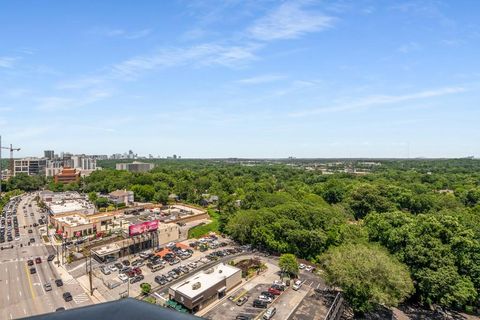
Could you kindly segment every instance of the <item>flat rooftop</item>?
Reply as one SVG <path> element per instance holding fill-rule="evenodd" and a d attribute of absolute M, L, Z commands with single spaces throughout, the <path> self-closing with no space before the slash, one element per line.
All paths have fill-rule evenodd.
<path fill-rule="evenodd" d="M 48 206 L 53 214 L 58 214 L 76 211 L 81 211 L 87 214 L 91 214 L 95 213 L 95 208 L 93 204 L 85 200 L 77 199 L 71 199 L 69 200 L 65 200 L 52 202 Z"/>
<path fill-rule="evenodd" d="M 72 227 L 89 224 L 90 222 L 89 220 L 79 215 L 71 215 L 69 216 L 65 216 L 56 218 L 57 221 L 60 222 L 65 223 Z"/>
<path fill-rule="evenodd" d="M 241 270 L 235 267 L 225 264 L 221 263 L 216 265 L 209 269 L 203 270 L 188 278 L 178 284 L 171 286 L 171 289 L 191 299 L 197 297 L 210 288 L 215 285 L 238 272 L 241 272 Z"/>

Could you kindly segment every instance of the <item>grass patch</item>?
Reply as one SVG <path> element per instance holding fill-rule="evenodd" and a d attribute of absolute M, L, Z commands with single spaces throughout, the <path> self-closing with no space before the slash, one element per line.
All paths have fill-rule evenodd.
<path fill-rule="evenodd" d="M 207 224 L 201 225 L 191 228 L 188 232 L 188 238 L 198 238 L 209 233 L 210 232 L 214 232 L 218 233 L 219 231 L 219 220 L 220 214 L 217 212 L 213 210 L 208 210 L 208 213 L 212 222 Z"/>

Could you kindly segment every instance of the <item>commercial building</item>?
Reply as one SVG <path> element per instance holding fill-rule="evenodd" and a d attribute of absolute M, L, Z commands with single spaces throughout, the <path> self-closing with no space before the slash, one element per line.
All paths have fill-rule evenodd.
<path fill-rule="evenodd" d="M 55 157 L 54 150 L 45 150 L 44 153 L 44 157 L 50 160 L 53 160 Z"/>
<path fill-rule="evenodd" d="M 70 212 L 71 213 L 77 213 L 88 214 L 88 215 L 96 213 L 95 206 L 90 202 L 86 196 L 82 196 L 77 192 L 61 192 L 43 191 L 39 194 L 42 200 L 45 204 L 50 215 L 56 215 Z"/>
<path fill-rule="evenodd" d="M 112 192 L 110 192 L 108 197 L 110 201 L 111 201 L 117 204 L 123 203 L 127 205 L 133 204 L 134 200 L 134 193 L 133 191 L 121 190 L 117 190 Z"/>
<path fill-rule="evenodd" d="M 60 214 L 50 217 L 50 224 L 54 226 L 57 233 L 62 234 L 67 239 L 74 237 L 77 237 L 91 235 L 106 230 L 105 226 L 110 223 L 116 218 L 117 214 L 110 212 L 101 212 L 89 215 L 82 213 L 68 213 Z"/>
<path fill-rule="evenodd" d="M 77 169 L 73 168 L 64 167 L 61 171 L 61 172 L 55 175 L 54 178 L 55 183 L 61 183 L 65 184 L 72 183 L 78 183 L 80 180 L 80 171 L 77 171 Z"/>
<path fill-rule="evenodd" d="M 93 256 L 95 259 L 103 262 L 108 261 L 112 261 L 131 254 L 137 253 L 144 250 L 156 248 L 173 241 L 177 241 L 180 236 L 180 231 L 179 226 L 173 223 L 161 223 L 157 221 L 151 221 L 141 222 L 134 224 L 130 224 L 121 218 L 123 231 L 123 239 L 117 241 L 104 246 L 99 246 L 92 249 Z"/>
<path fill-rule="evenodd" d="M 181 304 L 193 312 L 197 312 L 216 300 L 224 297 L 226 293 L 237 285 L 242 282 L 241 273 L 241 269 L 232 266 L 227 264 L 221 263 L 208 269 L 197 272 L 196 274 L 174 285 L 169 288 L 169 294 L 170 298 Z"/>
<path fill-rule="evenodd" d="M 154 164 L 150 163 L 144 163 L 136 161 L 135 161 L 131 163 L 117 163 L 116 166 L 116 170 L 126 170 L 132 172 L 147 172 L 153 169 L 154 168 Z"/>
<path fill-rule="evenodd" d="M 17 174 L 37 175 L 44 172 L 47 165 L 47 163 L 48 159 L 44 158 L 24 158 L 22 159 L 14 160 L 14 176 L 19 175 Z"/>

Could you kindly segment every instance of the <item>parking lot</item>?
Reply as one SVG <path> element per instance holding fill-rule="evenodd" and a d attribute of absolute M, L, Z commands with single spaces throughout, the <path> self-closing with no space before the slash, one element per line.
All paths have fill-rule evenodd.
<path fill-rule="evenodd" d="M 122 258 L 114 262 L 106 264 L 96 264 L 97 266 L 93 272 L 93 287 L 107 300 L 117 299 L 121 296 L 128 296 L 135 297 L 141 294 L 140 284 L 145 283 L 150 283 L 155 292 L 157 287 L 168 285 L 193 272 L 223 257 L 228 257 L 240 251 L 222 240 L 223 246 L 217 249 L 208 249 L 202 252 L 196 249 L 182 245 L 183 250 L 178 247 L 170 247 L 171 250 L 162 257 L 158 256 L 163 254 L 165 248 L 157 252 L 151 251 L 144 252 L 140 255 L 131 256 Z"/>

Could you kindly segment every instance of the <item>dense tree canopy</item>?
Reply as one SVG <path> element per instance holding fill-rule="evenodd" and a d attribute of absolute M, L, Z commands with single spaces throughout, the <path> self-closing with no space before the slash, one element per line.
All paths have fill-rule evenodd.
<path fill-rule="evenodd" d="M 344 245 L 333 247 L 322 256 L 321 259 L 325 272 L 327 282 L 331 285 L 342 287 L 345 298 L 356 312 L 361 313 L 369 311 L 375 307 L 375 304 L 380 304 L 386 306 L 396 306 L 413 292 L 413 284 L 406 266 L 402 264 L 392 256 L 388 254 L 386 250 L 374 245 L 358 244 L 344 244 Z"/>
<path fill-rule="evenodd" d="M 6 183 L 6 189 L 34 190 L 45 185 L 52 190 L 78 190 L 89 193 L 108 193 L 117 189 L 127 189 L 135 191 L 135 201 L 166 203 L 173 200 L 168 195 L 175 194 L 180 201 L 199 205 L 204 203 L 202 199 L 211 195 L 218 195 L 218 201 L 211 205 L 218 215 L 216 226 L 239 242 L 280 254 L 287 253 L 320 263 L 322 254 L 336 247 L 359 250 L 359 260 L 371 255 L 391 263 L 392 268 L 398 264 L 395 259 L 406 265 L 415 285 L 415 292 L 411 299 L 427 305 L 437 304 L 460 309 L 476 302 L 480 285 L 480 161 L 472 159 L 434 160 L 384 160 L 373 163 L 356 160 L 324 160 L 244 161 L 234 160 L 153 160 L 157 166 L 148 173 L 135 173 L 114 170 L 115 161 L 98 161 L 104 170 L 96 171 L 78 184 L 62 185 L 37 177 L 18 176 Z M 358 169 L 371 172 L 365 175 L 344 173 L 346 169 Z M 324 166 L 337 173 L 324 174 L 315 168 Z M 367 301 L 382 301 L 379 297 L 367 295 Z M 391 262 L 383 247 L 396 257 Z M 384 276 L 381 280 L 388 284 L 390 280 Z M 398 295 L 393 301 L 399 301 L 402 296 Z"/>

